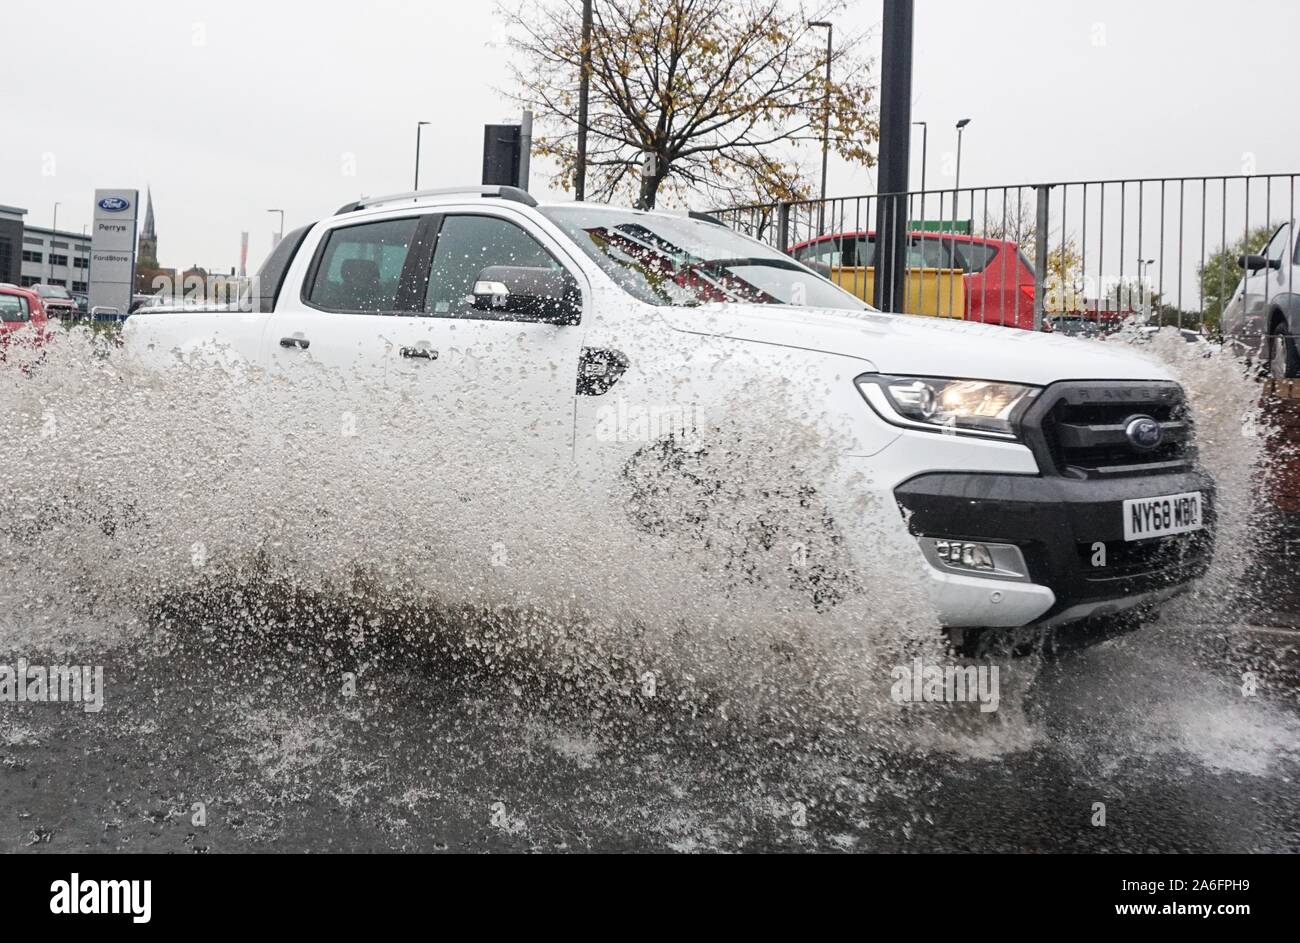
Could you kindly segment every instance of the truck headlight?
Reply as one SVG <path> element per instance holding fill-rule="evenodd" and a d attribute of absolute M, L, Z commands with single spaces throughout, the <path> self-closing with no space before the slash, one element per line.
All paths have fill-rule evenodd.
<path fill-rule="evenodd" d="M 933 431 L 1016 439 L 1016 421 L 1042 389 L 1038 387 L 995 381 L 954 378 L 903 377 L 864 373 L 855 381 L 864 398 L 883 419 L 896 425 Z"/>

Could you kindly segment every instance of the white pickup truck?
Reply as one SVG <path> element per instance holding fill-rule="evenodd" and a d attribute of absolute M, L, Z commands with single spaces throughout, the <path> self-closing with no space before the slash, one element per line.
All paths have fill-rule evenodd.
<path fill-rule="evenodd" d="M 868 489 L 887 526 L 915 547 L 914 567 L 933 585 L 930 596 L 959 650 L 968 650 L 998 629 L 1042 628 L 1059 637 L 1100 638 L 1129 627 L 1204 571 L 1212 553 L 1214 484 L 1197 463 L 1183 390 L 1161 366 L 1120 346 L 877 312 L 790 257 L 706 219 L 581 204 L 540 205 L 525 192 L 509 187 L 475 187 L 363 200 L 285 236 L 266 261 L 242 310 L 141 310 L 125 322 L 127 349 L 162 363 L 216 342 L 228 357 L 287 375 L 324 366 L 369 374 L 449 403 L 448 434 L 516 453 L 519 462 L 629 463 L 657 444 L 606 430 L 613 400 L 683 417 L 701 427 L 758 382 L 780 379 L 799 412 L 820 427 L 839 454 L 833 479 L 813 483 L 834 506 L 848 507 L 846 489 Z M 869 553 L 861 520 L 834 522 L 848 552 Z"/>

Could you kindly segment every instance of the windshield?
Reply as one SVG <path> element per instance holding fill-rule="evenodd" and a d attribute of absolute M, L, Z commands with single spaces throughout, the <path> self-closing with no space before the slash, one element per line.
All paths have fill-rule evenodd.
<path fill-rule="evenodd" d="M 541 212 L 558 225 L 627 292 L 650 304 L 688 307 L 713 302 L 733 302 L 795 305 L 869 311 L 868 306 L 783 253 L 719 225 L 697 220 L 635 211 L 578 206 L 544 207 Z"/>
<path fill-rule="evenodd" d="M 68 292 L 64 287 L 49 285 L 37 285 L 36 290 L 41 297 L 59 299 L 71 299 Z"/>

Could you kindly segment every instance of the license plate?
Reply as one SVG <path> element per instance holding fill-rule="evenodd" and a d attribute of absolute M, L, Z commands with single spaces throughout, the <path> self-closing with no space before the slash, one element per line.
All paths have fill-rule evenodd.
<path fill-rule="evenodd" d="M 1123 528 L 1125 541 L 1130 541 L 1192 532 L 1203 528 L 1202 492 L 1189 492 L 1149 498 L 1130 499 L 1123 501 Z"/>

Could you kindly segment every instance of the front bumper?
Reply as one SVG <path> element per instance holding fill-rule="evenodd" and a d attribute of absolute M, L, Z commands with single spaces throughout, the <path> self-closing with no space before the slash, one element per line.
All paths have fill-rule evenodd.
<path fill-rule="evenodd" d="M 1147 605 L 1173 595 L 1206 570 L 1213 552 L 1214 486 L 1211 477 L 1197 470 L 1174 473 L 1080 480 L 1046 476 L 952 473 L 923 474 L 896 487 L 895 497 L 908 516 L 911 533 L 954 540 L 1013 544 L 1021 550 L 1029 578 L 1022 582 L 942 571 L 927 562 L 942 623 L 951 627 L 1008 627 L 1057 624 Z M 1125 499 L 1161 496 L 1192 491 L 1202 491 L 1205 529 L 1188 534 L 1126 542 L 1123 534 L 1122 503 Z"/>

